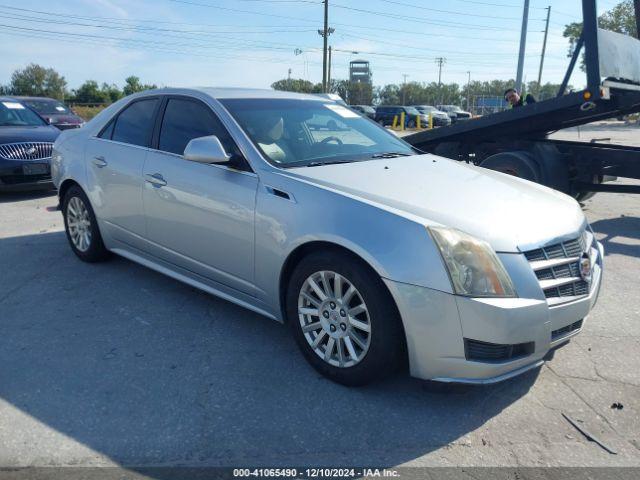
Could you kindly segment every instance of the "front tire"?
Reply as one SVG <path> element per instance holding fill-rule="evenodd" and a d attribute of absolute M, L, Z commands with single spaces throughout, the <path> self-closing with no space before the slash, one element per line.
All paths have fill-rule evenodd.
<path fill-rule="evenodd" d="M 67 238 L 74 253 L 83 261 L 91 263 L 103 261 L 109 258 L 109 252 L 105 247 L 98 226 L 94 212 L 86 195 L 82 189 L 78 186 L 72 186 L 66 193 L 63 201 L 62 210 Z"/>
<path fill-rule="evenodd" d="M 320 373 L 333 381 L 350 386 L 364 385 L 383 378 L 395 370 L 401 362 L 404 343 L 404 336 L 399 315 L 391 297 L 379 276 L 360 260 L 341 252 L 318 252 L 305 257 L 297 266 L 291 275 L 286 297 L 287 318 L 294 337 L 307 361 Z"/>

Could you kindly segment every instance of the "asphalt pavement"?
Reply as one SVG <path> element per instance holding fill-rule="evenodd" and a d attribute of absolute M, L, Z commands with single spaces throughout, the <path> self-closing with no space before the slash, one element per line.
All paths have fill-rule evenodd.
<path fill-rule="evenodd" d="M 0 467 L 35 466 L 124 466 L 132 468 L 155 465 L 226 466 L 269 465 L 494 466 L 640 466 L 640 196 L 600 193 L 583 207 L 605 249 L 605 274 L 601 297 L 583 332 L 538 371 L 489 387 L 440 386 L 401 375 L 365 388 L 345 388 L 320 377 L 303 359 L 285 327 L 123 259 L 92 265 L 82 263 L 69 250 L 55 196 L 48 194 L 0 195 Z M 562 416 L 563 412 L 616 452 L 616 456 L 587 439 Z"/>

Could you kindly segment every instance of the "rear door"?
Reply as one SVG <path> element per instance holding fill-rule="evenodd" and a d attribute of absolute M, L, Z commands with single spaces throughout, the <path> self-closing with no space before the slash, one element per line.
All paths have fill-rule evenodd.
<path fill-rule="evenodd" d="M 91 201 L 103 231 L 111 238 L 137 246 L 146 233 L 146 228 L 142 203 L 143 167 L 149 150 L 156 114 L 160 105 L 160 97 L 152 97 L 136 100 L 125 107 L 103 130 L 98 136 L 89 139 L 85 153 L 87 165 L 87 176 Z"/>
<path fill-rule="evenodd" d="M 232 138 L 210 107 L 198 99 L 182 96 L 172 96 L 165 100 L 154 149 L 148 154 L 144 169 L 145 184 L 143 193 L 148 237 L 156 255 L 169 262 L 245 293 L 253 294 L 254 226 L 255 201 L 259 178 L 251 171 Z M 184 149 L 191 139 L 215 134 L 232 158 L 231 164 L 204 164 L 188 161 L 183 158 Z"/>

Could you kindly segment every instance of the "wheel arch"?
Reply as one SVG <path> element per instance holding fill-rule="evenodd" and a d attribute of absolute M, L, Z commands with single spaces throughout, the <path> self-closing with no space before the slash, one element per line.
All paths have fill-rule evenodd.
<path fill-rule="evenodd" d="M 75 180 L 71 178 L 66 178 L 60 185 L 58 189 L 59 206 L 62 207 L 62 203 L 66 194 L 71 187 L 75 185 L 82 189 L 80 183 Z"/>
<path fill-rule="evenodd" d="M 342 245 L 326 240 L 314 240 L 303 243 L 292 250 L 287 257 L 284 262 L 280 272 L 278 293 L 279 291 L 279 306 L 283 321 L 287 322 L 285 298 L 288 284 L 290 277 L 295 268 L 303 258 L 313 253 L 321 251 L 331 251 L 340 252 L 353 258 L 376 275 L 382 277 L 381 273 L 369 262 L 361 255 L 350 249 Z M 396 309 L 398 308 L 395 301 L 385 285 L 385 289 L 387 292 Z"/>
<path fill-rule="evenodd" d="M 381 278 L 380 284 L 381 284 L 384 292 L 395 311 L 399 322 L 402 333 L 402 346 L 405 365 L 408 364 L 407 343 L 406 334 L 403 321 L 395 298 L 383 280 L 382 282 L 382 275 L 373 265 L 360 255 L 352 250 L 339 244 L 324 240 L 314 240 L 299 245 L 291 251 L 285 261 L 281 270 L 279 281 L 279 302 L 280 312 L 283 321 L 286 325 L 289 321 L 286 312 L 286 296 L 289 279 L 295 268 L 303 258 L 315 252 L 331 250 L 345 254 L 351 257 L 373 273 Z"/>

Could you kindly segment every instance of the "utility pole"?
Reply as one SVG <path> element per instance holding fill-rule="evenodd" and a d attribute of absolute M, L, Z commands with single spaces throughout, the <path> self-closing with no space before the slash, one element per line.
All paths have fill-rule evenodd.
<path fill-rule="evenodd" d="M 540 96 L 542 75 L 546 50 L 547 41 L 549 28 L 550 15 L 551 11 L 551 6 L 547 6 L 547 13 L 545 30 L 543 43 L 542 52 L 538 77 L 538 89 L 536 93 L 537 96 Z M 636 1 L 640 1 L 640 0 L 636 0 Z"/>
<path fill-rule="evenodd" d="M 470 89 L 471 79 L 471 71 L 467 71 L 468 76 L 467 93 L 467 111 L 470 111 L 470 101 L 471 93 Z"/>
<path fill-rule="evenodd" d="M 406 80 L 409 75 L 407 74 L 403 74 L 403 79 L 402 98 L 402 105 L 404 106 L 406 102 Z"/>
<path fill-rule="evenodd" d="M 635 16 L 636 20 L 637 32 L 637 36 L 640 40 L 640 0 L 634 0 Z"/>
<path fill-rule="evenodd" d="M 328 0 L 323 0 L 324 6 L 324 26 L 322 30 L 318 30 L 319 35 L 323 36 L 323 75 L 322 84 L 324 93 L 327 93 L 328 89 L 328 36 L 332 34 L 336 30 L 328 27 L 328 13 L 329 7 Z"/>
<path fill-rule="evenodd" d="M 524 0 L 524 7 L 522 27 L 521 34 L 519 55 L 515 88 L 519 93 L 522 92 L 522 82 L 526 45 L 527 32 L 528 26 L 529 4 L 529 0 Z"/>
<path fill-rule="evenodd" d="M 437 57 L 435 60 L 436 64 L 438 64 L 439 71 L 438 80 L 438 85 L 441 86 L 442 70 L 444 62 L 445 64 L 446 62 L 446 58 L 442 57 Z"/>

